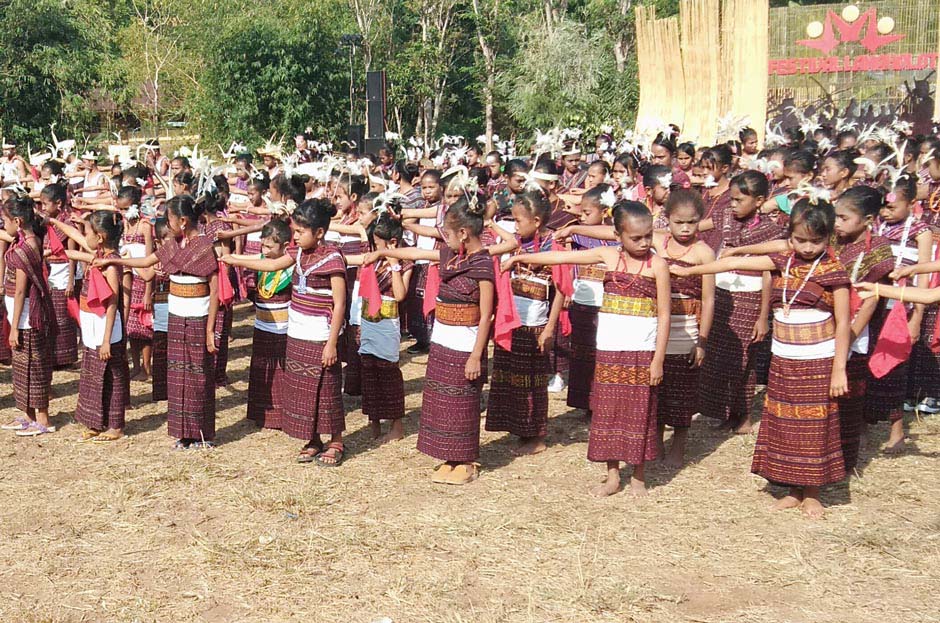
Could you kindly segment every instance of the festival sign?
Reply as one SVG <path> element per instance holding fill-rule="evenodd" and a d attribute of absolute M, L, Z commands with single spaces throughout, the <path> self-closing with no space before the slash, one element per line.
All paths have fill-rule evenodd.
<path fill-rule="evenodd" d="M 773 9 L 770 13 L 768 119 L 785 127 L 798 124 L 799 114 L 824 120 L 837 117 L 856 121 L 861 124 L 890 123 L 897 117 L 913 123 L 917 132 L 929 132 L 934 109 L 940 15 L 940 0 L 896 0 L 882 2 L 822 5 Z"/>

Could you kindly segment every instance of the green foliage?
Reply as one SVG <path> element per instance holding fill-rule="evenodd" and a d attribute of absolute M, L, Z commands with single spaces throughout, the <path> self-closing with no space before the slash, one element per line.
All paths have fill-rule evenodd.
<path fill-rule="evenodd" d="M 87 102 L 101 82 L 102 70 L 109 51 L 106 15 L 101 11 L 99 3 L 81 0 L 66 2 L 59 0 L 11 0 L 0 5 L 0 124 L 5 135 L 24 143 L 30 141 L 36 146 L 46 141 L 49 123 L 57 123 L 67 131 L 81 129 L 93 119 Z"/>
<path fill-rule="evenodd" d="M 324 16 L 317 13 L 315 4 L 311 9 L 286 19 L 274 13 L 237 15 L 224 20 L 221 27 L 209 38 L 203 58 L 204 66 L 198 77 L 200 89 L 189 106 L 190 115 L 209 140 L 222 142 L 236 137 L 241 140 L 256 141 L 273 133 L 289 134 L 310 125 L 320 135 L 340 136 L 348 111 L 348 70 L 345 54 L 338 50 L 338 36 L 334 27 L 329 26 Z"/>

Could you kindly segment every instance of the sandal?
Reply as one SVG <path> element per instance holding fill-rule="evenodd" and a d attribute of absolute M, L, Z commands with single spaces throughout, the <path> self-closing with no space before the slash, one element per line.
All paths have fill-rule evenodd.
<path fill-rule="evenodd" d="M 299 453 L 296 460 L 299 463 L 312 463 L 323 450 L 322 443 L 312 441 L 305 445 Z"/>
<path fill-rule="evenodd" d="M 15 431 L 24 430 L 28 427 L 31 422 L 32 421 L 23 416 L 17 416 L 13 421 L 7 424 L 0 426 L 0 430 L 8 430 Z"/>
<path fill-rule="evenodd" d="M 97 431 L 87 428 L 81 431 L 81 437 L 80 441 L 85 442 L 93 439 L 99 436 L 101 433 Z"/>
<path fill-rule="evenodd" d="M 432 474 L 431 482 L 437 484 L 447 484 L 449 478 L 454 467 L 448 463 L 444 463 L 435 468 Z"/>
<path fill-rule="evenodd" d="M 315 458 L 316 463 L 322 467 L 337 467 L 343 462 L 345 451 L 344 444 L 340 442 L 332 442 L 326 445 L 326 449 L 319 453 Z M 323 459 L 332 459 L 331 463 Z"/>
<path fill-rule="evenodd" d="M 462 463 L 454 467 L 445 483 L 453 485 L 463 485 L 471 483 L 478 478 L 479 474 L 478 464 L 474 463 Z"/>
<path fill-rule="evenodd" d="M 37 422 L 31 422 L 29 425 L 21 430 L 18 430 L 15 434 L 22 437 L 33 437 L 56 432 L 56 427 L 51 425 L 47 427 L 42 425 Z"/>
<path fill-rule="evenodd" d="M 172 450 L 177 451 L 187 450 L 191 444 L 191 442 L 186 440 L 181 439 L 176 441 L 174 445 L 172 446 Z"/>
<path fill-rule="evenodd" d="M 124 438 L 123 433 L 114 433 L 104 432 L 102 433 L 97 433 L 90 439 L 94 443 L 108 443 L 116 441 Z"/>
<path fill-rule="evenodd" d="M 189 445 L 188 449 L 193 450 L 210 450 L 216 448 L 217 444 L 213 441 L 205 440 L 207 441 L 198 441 L 194 442 Z"/>

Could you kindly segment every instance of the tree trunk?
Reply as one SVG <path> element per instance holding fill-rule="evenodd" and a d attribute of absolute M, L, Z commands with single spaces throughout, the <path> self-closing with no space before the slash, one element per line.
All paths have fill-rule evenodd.
<path fill-rule="evenodd" d="M 495 65 L 487 62 L 487 76 L 486 85 L 484 89 L 485 122 L 486 149 L 488 153 L 494 149 L 493 136 L 494 125 L 493 121 L 494 95 L 496 79 Z"/>

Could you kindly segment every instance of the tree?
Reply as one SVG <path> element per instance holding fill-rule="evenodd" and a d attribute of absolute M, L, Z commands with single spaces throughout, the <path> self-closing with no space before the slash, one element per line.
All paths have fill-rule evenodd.
<path fill-rule="evenodd" d="M 345 26 L 320 11 L 319 5 L 314 4 L 297 14 L 280 14 L 273 10 L 255 14 L 247 12 L 225 19 L 207 44 L 203 60 L 205 64 L 198 79 L 201 88 L 189 107 L 202 131 L 213 141 L 256 140 L 269 137 L 272 132 L 287 135 L 309 126 L 322 136 L 339 136 L 344 126 L 346 98 L 346 68 L 341 55 L 337 54 L 338 36 L 336 29 Z"/>
<path fill-rule="evenodd" d="M 46 144 L 49 124 L 57 123 L 69 133 L 87 129 L 94 123 L 94 113 L 88 104 L 101 80 L 101 69 L 109 51 L 109 23 L 96 2 L 81 0 L 65 3 L 55 0 L 11 0 L 0 6 L 0 119 L 5 136 L 23 143 Z"/>

